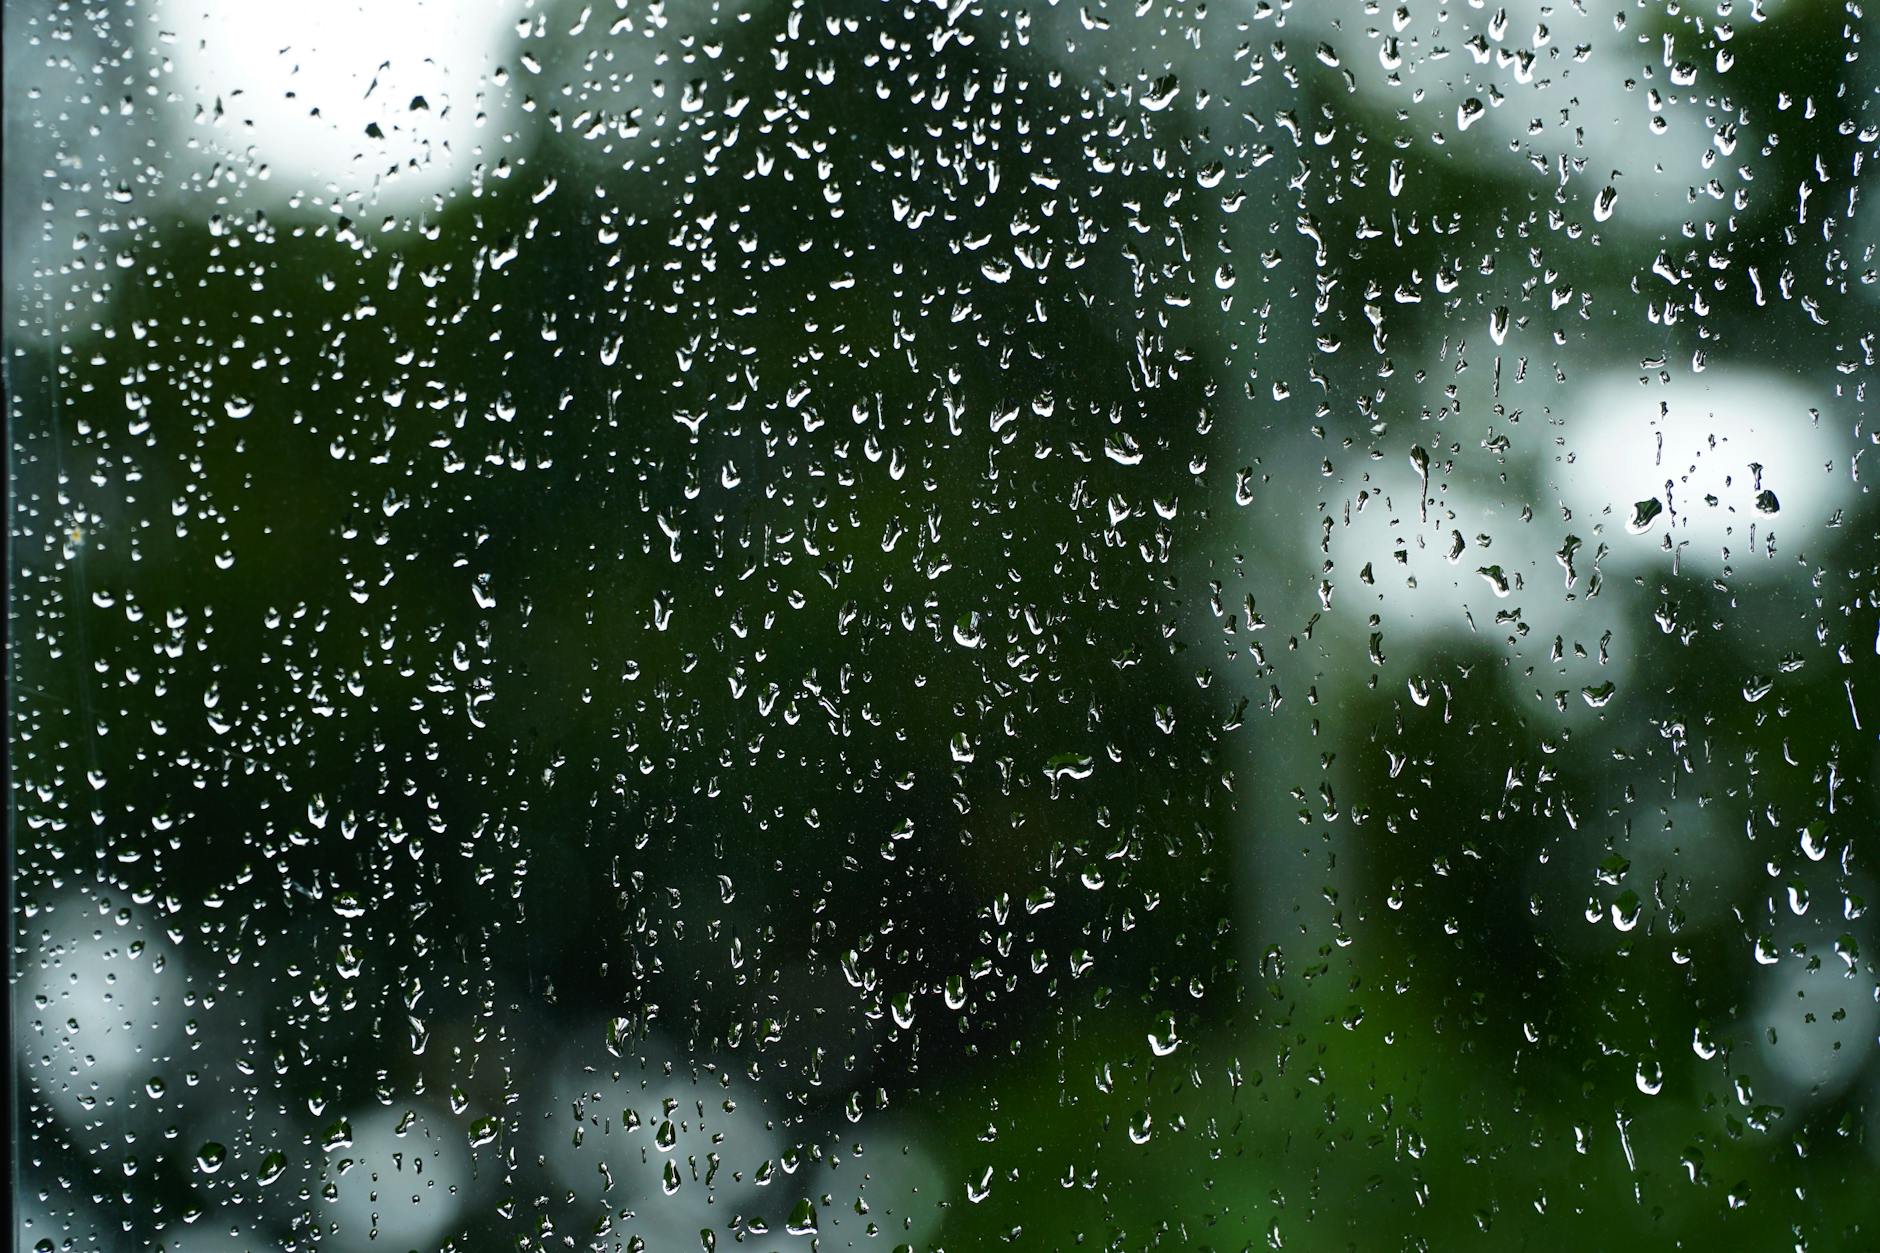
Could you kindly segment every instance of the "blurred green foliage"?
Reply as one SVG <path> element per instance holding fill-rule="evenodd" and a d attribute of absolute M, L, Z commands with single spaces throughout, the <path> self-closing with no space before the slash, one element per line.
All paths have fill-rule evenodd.
<path fill-rule="evenodd" d="M 233 1213 L 285 1248 L 315 1243 L 333 1162 L 307 1109 L 450 1103 L 476 1164 L 450 1248 L 615 1247 L 663 1200 L 561 1187 L 542 1164 L 542 1126 L 572 1099 L 551 1058 L 570 1039 L 711 1063 L 747 1079 L 800 1162 L 757 1197 L 772 1244 L 807 1197 L 832 1248 L 863 1242 L 840 1149 L 885 1124 L 941 1164 L 919 1198 L 924 1246 L 1146 1248 L 1865 1246 L 1872 1228 L 1872 1030 L 1854 1081 L 1812 1090 L 1761 1078 L 1758 945 L 1824 1004 L 1872 1004 L 1859 851 L 1873 803 L 1877 515 L 1863 488 L 1808 549 L 1754 584 L 1701 567 L 1608 575 L 1636 611 L 1613 643 L 1632 667 L 1612 702 L 1554 701 L 1517 620 L 1433 637 L 1400 631 L 1328 546 L 1373 469 L 1434 448 L 1437 480 L 1474 481 L 1553 526 L 1550 471 L 1520 458 L 1563 420 L 1515 386 L 1516 362 L 1565 397 L 1602 361 L 1646 380 L 1701 353 L 1834 387 L 1836 429 L 1867 442 L 1871 251 L 1796 224 L 1792 195 L 1692 211 L 1692 230 L 1571 235 L 1605 174 L 1464 161 L 1331 72 L 1289 76 L 1319 36 L 1211 25 L 1275 64 L 1211 108 L 1145 109 L 1172 43 L 1141 39 L 1139 64 L 1078 64 L 1003 8 L 762 4 L 719 33 L 699 113 L 647 112 L 609 155 L 574 137 L 580 41 L 553 42 L 514 90 L 539 103 L 468 193 L 410 210 L 289 211 L 247 185 L 156 200 L 105 300 L 62 308 L 9 280 L 16 947 L 33 962 L 40 910 L 76 892 L 155 920 L 188 971 L 200 1034 L 168 1063 L 238 1097 L 219 1135 L 237 1166 L 206 1176 L 185 1095 L 148 1130 L 125 1110 L 60 1122 L 21 1035 L 16 1188 L 150 1248 Z M 1849 16 L 1824 5 L 1738 31 L 1727 87 L 1749 118 L 1774 117 L 1778 93 L 1814 103 L 1754 159 L 1756 185 L 1789 189 L 1873 154 L 1873 85 L 1840 57 Z M 1705 272 L 1792 274 L 1813 305 L 1653 279 L 1663 258 Z M 1454 294 L 1390 308 L 1380 346 L 1366 306 L 1453 272 Z M 279 1151 L 308 1181 L 259 1192 L 255 1166 Z M 1492 309 L 1532 319 L 1492 345 Z M 1675 857 L 1643 847 L 1681 822 Z M 1785 891 L 1813 894 L 1804 934 Z"/>

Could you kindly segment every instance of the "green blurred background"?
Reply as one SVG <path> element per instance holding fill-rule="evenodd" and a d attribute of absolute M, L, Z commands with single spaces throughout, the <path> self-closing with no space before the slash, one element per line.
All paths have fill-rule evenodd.
<path fill-rule="evenodd" d="M 1875 344 L 1873 23 L 1853 5 L 951 5 L 750 1 L 712 6 L 475 5 L 253 18 L 269 7 L 8 4 L 6 104 L 16 1207 L 22 1248 L 1039 1248 L 1868 1247 L 1874 1239 L 1876 991 L 1868 861 L 1880 703 L 1880 517 L 1863 478 Z M 293 74 L 350 55 L 374 86 Z"/>

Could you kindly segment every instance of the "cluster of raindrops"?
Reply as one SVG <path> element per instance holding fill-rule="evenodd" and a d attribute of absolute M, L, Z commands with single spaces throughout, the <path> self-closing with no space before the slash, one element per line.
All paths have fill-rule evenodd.
<path fill-rule="evenodd" d="M 1868 832 L 1880 787 L 1880 509 L 1873 497 L 1880 77 L 1862 4 L 1688 0 L 494 0 L 283 6 L 224 0 L 50 1 L 5 9 L 6 228 L 15 1207 L 22 1248 L 163 1250 L 1209 1248 L 1614 1243 L 1855 1249 L 1877 1238 L 1863 1183 L 1880 1153 L 1880 997 Z"/>

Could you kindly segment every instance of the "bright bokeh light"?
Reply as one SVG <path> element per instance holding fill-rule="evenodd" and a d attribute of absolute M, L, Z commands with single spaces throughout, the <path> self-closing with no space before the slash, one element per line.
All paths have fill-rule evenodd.
<path fill-rule="evenodd" d="M 267 182 L 284 201 L 303 196 L 316 203 L 338 199 L 397 205 L 450 190 L 464 180 L 495 138 L 490 84 L 513 29 L 514 5 L 501 2 L 400 0 L 313 5 L 247 0 L 168 0 L 161 20 L 173 37 L 182 130 L 214 159 Z"/>
<path fill-rule="evenodd" d="M 1717 370 L 1673 377 L 1668 385 L 1643 387 L 1636 372 L 1617 372 L 1587 382 L 1578 392 L 1568 417 L 1575 453 L 1557 475 L 1561 501 L 1577 515 L 1604 521 L 1615 565 L 1632 566 L 1662 561 L 1665 536 L 1681 548 L 1679 560 L 1693 569 L 1719 574 L 1726 566 L 1751 578 L 1790 569 L 1768 557 L 1771 531 L 1777 537 L 1776 557 L 1795 558 L 1851 499 L 1855 484 L 1840 450 L 1843 426 L 1823 399 L 1801 384 L 1764 371 Z M 1629 534 L 1638 504 L 1656 499 L 1663 511 Z"/>
<path fill-rule="evenodd" d="M 470 1156 L 463 1134 L 450 1120 L 422 1106 L 372 1109 L 352 1118 L 352 1145 L 335 1153 L 334 1193 L 322 1216 L 340 1227 L 340 1247 L 351 1250 L 418 1247 L 435 1242 L 460 1216 L 472 1185 Z M 342 1169 L 338 1164 L 350 1158 L 353 1165 Z"/>

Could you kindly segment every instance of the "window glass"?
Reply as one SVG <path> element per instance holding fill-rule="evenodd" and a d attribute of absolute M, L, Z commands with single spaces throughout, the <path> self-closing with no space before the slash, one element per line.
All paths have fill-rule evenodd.
<path fill-rule="evenodd" d="M 1880 509 L 1874 497 L 1878 102 L 1872 6 L 1768 0 L 828 0 L 44 1 L 5 6 L 5 389 L 8 407 L 13 1199 L 18 1247 L 51 1251 L 1167 1248 L 1872 1247 L 1880 1130 L 1873 838 L 1880 703 Z"/>

